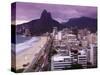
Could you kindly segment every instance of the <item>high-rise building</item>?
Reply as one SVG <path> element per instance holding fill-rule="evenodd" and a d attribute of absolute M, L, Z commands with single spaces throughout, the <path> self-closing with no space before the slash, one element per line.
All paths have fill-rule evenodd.
<path fill-rule="evenodd" d="M 58 40 L 61 41 L 62 39 L 62 32 L 60 30 L 58 33 Z"/>
<path fill-rule="evenodd" d="M 57 33 L 57 27 L 54 27 L 53 30 L 52 35 L 54 38 Z"/>
<path fill-rule="evenodd" d="M 90 45 L 91 44 L 97 43 L 97 37 L 96 33 L 92 33 L 87 35 L 87 39 Z"/>
<path fill-rule="evenodd" d="M 69 53 L 71 57 L 72 63 L 73 64 L 77 64 L 78 62 L 78 50 L 70 50 L 70 53 Z"/>
<path fill-rule="evenodd" d="M 91 64 L 90 61 L 90 47 L 88 45 L 87 50 L 87 62 Z"/>
<path fill-rule="evenodd" d="M 87 47 L 89 43 L 88 42 L 88 41 L 85 36 L 84 36 L 82 40 L 81 41 L 82 47 L 85 48 Z"/>
<path fill-rule="evenodd" d="M 71 62 L 72 64 L 71 60 L 71 57 L 69 56 L 64 55 L 60 54 L 56 54 L 58 55 L 54 55 L 51 59 L 51 70 L 61 70 L 71 68 Z"/>
<path fill-rule="evenodd" d="M 78 60 L 78 64 L 82 65 L 83 68 L 87 68 L 87 55 L 84 49 L 80 51 L 79 50 Z"/>
<path fill-rule="evenodd" d="M 97 63 L 97 45 L 95 44 L 90 44 L 90 61 L 93 67 L 96 67 Z"/>

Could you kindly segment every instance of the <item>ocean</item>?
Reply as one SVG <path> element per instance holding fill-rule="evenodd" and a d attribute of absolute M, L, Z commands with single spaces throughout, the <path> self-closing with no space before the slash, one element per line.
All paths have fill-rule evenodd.
<path fill-rule="evenodd" d="M 32 47 L 32 44 L 33 46 L 35 42 L 36 44 L 37 40 L 38 42 L 40 38 L 39 37 L 35 37 L 27 36 L 26 37 L 22 35 L 17 35 L 16 38 L 16 44 L 12 44 L 12 50 L 17 54 L 18 54 L 31 47 Z"/>

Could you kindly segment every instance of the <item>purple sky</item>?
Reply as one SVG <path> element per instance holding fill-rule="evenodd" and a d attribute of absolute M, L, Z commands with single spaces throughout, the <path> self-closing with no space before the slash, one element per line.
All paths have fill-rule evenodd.
<path fill-rule="evenodd" d="M 96 7 L 82 6 L 78 6 L 66 5 L 62 5 L 48 4 L 43 4 L 35 3 L 31 3 L 17 2 L 16 5 L 16 20 L 17 24 L 24 23 L 22 22 L 27 22 L 32 20 L 40 18 L 40 16 L 43 10 L 45 9 L 49 12 L 51 13 L 52 17 L 56 20 L 60 22 L 65 22 L 69 20 L 71 18 L 75 18 L 83 16 L 95 18 L 97 17 L 97 8 Z"/>

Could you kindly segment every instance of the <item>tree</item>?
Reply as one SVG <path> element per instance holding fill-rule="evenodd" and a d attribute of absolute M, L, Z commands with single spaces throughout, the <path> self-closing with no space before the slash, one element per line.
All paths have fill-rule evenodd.
<path fill-rule="evenodd" d="M 72 69 L 82 69 L 82 65 L 80 64 L 72 64 Z"/>

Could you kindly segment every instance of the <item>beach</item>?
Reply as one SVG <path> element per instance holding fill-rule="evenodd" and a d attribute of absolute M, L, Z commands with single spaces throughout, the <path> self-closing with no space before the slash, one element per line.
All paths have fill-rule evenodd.
<path fill-rule="evenodd" d="M 21 69 L 23 69 L 24 67 L 24 69 L 31 63 L 41 50 L 41 47 L 42 49 L 45 44 L 46 44 L 47 40 L 47 37 L 45 36 L 41 36 L 39 41 L 38 41 L 34 43 L 33 43 L 31 47 L 24 50 L 20 53 L 16 55 L 16 70 Z M 25 65 L 27 66 L 22 66 Z"/>

